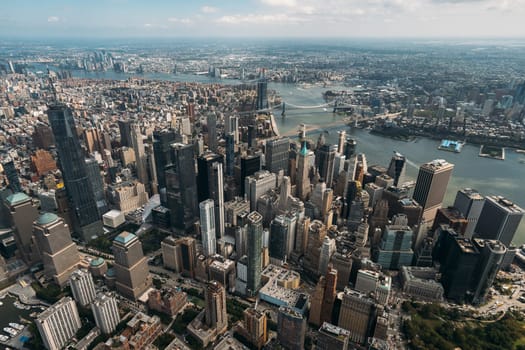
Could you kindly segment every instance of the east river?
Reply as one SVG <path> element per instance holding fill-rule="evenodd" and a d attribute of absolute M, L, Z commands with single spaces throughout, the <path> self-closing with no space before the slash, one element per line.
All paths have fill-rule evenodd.
<path fill-rule="evenodd" d="M 371 134 L 366 130 L 351 128 L 344 125 L 342 118 L 323 108 L 307 109 L 294 109 L 290 107 L 286 109 L 286 117 L 282 118 L 279 111 L 274 112 L 280 135 L 295 135 L 302 122 L 311 128 L 317 126 L 317 131 L 314 130 L 307 135 L 314 139 L 323 129 L 329 133 L 325 136 L 328 142 L 336 143 L 338 130 L 345 129 L 348 135 L 357 140 L 357 151 L 366 155 L 368 165 L 377 164 L 388 166 L 393 151 L 398 151 L 408 158 L 406 173 L 408 180 L 415 180 L 419 165 L 434 159 L 444 159 L 455 165 L 452 177 L 447 189 L 444 205 L 452 205 L 457 191 L 462 188 L 468 187 L 476 189 L 485 195 L 501 195 L 525 208 L 525 160 L 525 154 L 519 154 L 510 149 L 506 149 L 506 157 L 505 161 L 478 157 L 479 146 L 466 144 L 460 154 L 437 150 L 439 141 L 421 138 L 411 142 L 399 141 Z M 322 92 L 331 89 L 335 90 L 350 89 L 340 86 L 321 87 L 317 86 L 301 86 L 289 84 L 270 83 L 269 88 L 275 90 L 284 102 L 299 106 L 317 106 L 324 103 Z M 223 80 L 211 79 L 206 76 L 188 75 L 175 75 L 155 73 L 145 75 L 140 77 L 150 79 L 210 83 L 218 83 L 233 84 L 238 82 L 234 80 Z M 107 72 L 93 72 L 75 71 L 72 76 L 81 78 L 116 79 L 120 80 L 127 79 L 130 75 Z M 515 245 L 525 244 L 525 219 L 523 219 L 514 240 Z"/>

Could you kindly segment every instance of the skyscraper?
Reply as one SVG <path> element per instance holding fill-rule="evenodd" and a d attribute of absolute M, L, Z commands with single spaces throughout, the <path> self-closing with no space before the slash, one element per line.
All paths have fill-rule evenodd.
<path fill-rule="evenodd" d="M 307 327 L 306 320 L 303 315 L 289 307 L 281 306 L 278 313 L 278 319 L 277 338 L 280 344 L 285 348 L 291 350 L 303 350 Z"/>
<path fill-rule="evenodd" d="M 348 346 L 350 333 L 344 329 L 331 324 L 328 322 L 324 322 L 319 330 L 319 335 L 317 339 L 316 349 L 323 350 L 347 350 Z"/>
<path fill-rule="evenodd" d="M 217 152 L 217 115 L 214 113 L 208 113 L 207 118 L 208 141 L 208 148 L 213 152 Z"/>
<path fill-rule="evenodd" d="M 100 171 L 99 163 L 93 158 L 87 158 L 86 161 L 86 168 L 88 177 L 92 185 L 95 199 L 98 211 L 100 216 L 104 215 L 105 213 L 109 211 L 107 202 L 105 196 L 105 192 L 104 185 Z"/>
<path fill-rule="evenodd" d="M 82 306 L 85 307 L 89 305 L 95 298 L 96 294 L 93 279 L 91 274 L 88 270 L 84 269 L 78 269 L 71 274 L 69 282 L 74 299 Z"/>
<path fill-rule="evenodd" d="M 375 303 L 372 299 L 361 293 L 349 289 L 345 289 L 339 317 L 338 326 L 349 331 L 350 340 L 357 343 L 364 344 L 369 336 L 376 313 L 376 307 Z"/>
<path fill-rule="evenodd" d="M 203 251 L 206 256 L 211 256 L 216 254 L 216 237 L 215 214 L 214 201 L 211 199 L 207 199 L 199 204 L 200 212 L 200 220 L 202 241 L 203 247 Z"/>
<path fill-rule="evenodd" d="M 500 240 L 507 248 L 511 244 L 517 229 L 524 214 L 525 214 L 525 210 L 521 208 L 512 202 L 505 198 L 500 196 L 487 196 L 477 223 L 474 236 L 486 239 Z"/>
<path fill-rule="evenodd" d="M 64 287 L 73 271 L 76 269 L 80 259 L 76 245 L 72 242 L 69 227 L 64 223 L 63 219 L 52 213 L 44 213 L 33 223 L 33 232 L 39 247 L 46 277 L 61 287 Z"/>
<path fill-rule="evenodd" d="M 198 158 L 198 177 L 197 177 L 199 196 L 199 201 L 203 201 L 207 199 L 213 199 L 215 206 L 215 225 L 217 238 L 221 238 L 224 234 L 224 185 L 223 162 L 223 157 L 214 153 L 207 153 Z"/>
<path fill-rule="evenodd" d="M 447 162 L 441 159 L 437 159 L 425 164 L 421 165 L 414 190 L 413 198 L 423 207 L 422 218 L 423 221 L 428 223 L 431 225 L 438 209 L 441 207 L 452 172 L 454 165 Z"/>
<path fill-rule="evenodd" d="M 459 210 L 467 220 L 468 222 L 464 235 L 468 238 L 472 237 L 473 234 L 483 208 L 485 199 L 479 192 L 470 188 L 466 188 L 458 191 L 453 206 Z"/>
<path fill-rule="evenodd" d="M 254 211 L 257 207 L 257 200 L 264 194 L 276 187 L 276 174 L 269 172 L 265 170 L 257 171 L 253 176 L 246 176 L 244 185 L 247 198 L 250 202 L 250 209 Z"/>
<path fill-rule="evenodd" d="M 149 188 L 149 180 L 147 166 L 147 162 L 143 140 L 142 134 L 138 123 L 134 123 L 131 127 L 131 144 L 134 151 L 135 157 L 135 165 L 136 173 L 138 180 L 148 188 Z M 151 194 L 151 189 L 147 191 Z"/>
<path fill-rule="evenodd" d="M 318 151 L 317 156 L 319 159 L 319 173 L 322 179 L 324 179 L 328 187 L 332 188 L 332 184 L 334 176 L 334 165 L 335 157 L 337 150 L 337 145 L 324 144 Z"/>
<path fill-rule="evenodd" d="M 124 231 L 114 238 L 112 248 L 115 261 L 114 266 L 116 281 L 116 287 L 117 291 L 127 298 L 135 300 L 145 292 L 151 284 L 151 279 L 149 275 L 149 271 L 146 257 L 144 256 L 141 243 L 137 236 L 131 233 Z"/>
<path fill-rule="evenodd" d="M 224 287 L 218 281 L 212 281 L 207 283 L 205 291 L 205 301 L 206 305 L 205 312 L 205 320 L 208 327 L 216 329 L 216 333 L 220 334 L 227 330 L 228 324 L 228 318 L 226 304 L 226 296 Z"/>
<path fill-rule="evenodd" d="M 387 173 L 394 181 L 393 185 L 396 187 L 398 186 L 400 180 L 403 177 L 404 173 L 406 158 L 398 152 L 394 152 L 394 154 L 391 159 Z"/>
<path fill-rule="evenodd" d="M 78 311 L 74 301 L 69 297 L 64 297 L 40 314 L 35 321 L 45 347 L 49 350 L 58 350 L 63 348 L 82 326 Z"/>
<path fill-rule="evenodd" d="M 4 202 L 8 218 L 9 225 L 14 228 L 14 236 L 17 247 L 21 254 L 24 261 L 29 264 L 39 260 L 40 258 L 37 248 L 32 239 L 33 235 L 32 228 L 33 223 L 37 218 L 39 216 L 37 206 L 30 197 L 23 193 L 19 192 L 8 196 Z"/>
<path fill-rule="evenodd" d="M 120 318 L 116 298 L 112 294 L 108 293 L 99 293 L 96 297 L 91 305 L 92 312 L 97 326 L 103 334 L 111 334 L 116 328 L 116 327 L 120 321 Z"/>
<path fill-rule="evenodd" d="M 306 201 L 310 193 L 310 181 L 309 177 L 310 167 L 309 159 L 312 152 L 306 148 L 306 144 L 304 142 L 298 155 L 297 165 L 296 182 L 296 189 L 297 195 L 302 201 Z"/>
<path fill-rule="evenodd" d="M 275 259 L 281 262 L 286 260 L 287 253 L 288 235 L 288 227 L 285 222 L 283 215 L 277 215 L 272 221 L 270 225 L 270 233 L 269 252 L 270 258 Z"/>
<path fill-rule="evenodd" d="M 412 264 L 413 256 L 412 244 L 413 238 L 413 230 L 405 222 L 401 225 L 386 225 L 383 234 L 381 242 L 380 242 L 375 261 L 385 269 L 396 270 L 403 266 L 409 266 Z"/>
<path fill-rule="evenodd" d="M 249 337 L 250 342 L 255 348 L 260 349 L 266 343 L 268 339 L 267 328 L 267 318 L 265 313 L 258 310 L 254 308 L 248 308 L 243 311 L 244 321 L 244 327 Z"/>
<path fill-rule="evenodd" d="M 120 119 L 122 120 L 118 120 L 118 123 L 120 135 L 120 145 L 126 147 L 131 147 L 132 143 L 131 138 L 131 130 L 133 122 L 132 120 L 124 120 Z"/>
<path fill-rule="evenodd" d="M 234 176 L 235 156 L 235 141 L 234 134 L 232 133 L 228 133 L 225 135 L 226 151 L 226 167 L 225 172 L 227 176 Z"/>
<path fill-rule="evenodd" d="M 480 259 L 473 277 L 472 301 L 475 305 L 485 301 L 490 288 L 491 287 L 500 268 L 507 250 L 505 246 L 500 241 L 491 240 L 473 239 L 474 244 L 480 252 Z"/>
<path fill-rule="evenodd" d="M 160 131 L 153 131 L 153 149 L 155 161 L 156 170 L 158 182 L 158 192 L 162 193 L 161 189 L 166 187 L 165 175 L 164 173 L 167 166 L 172 163 L 172 152 L 170 147 L 171 143 L 175 142 L 176 135 L 174 129 L 168 129 Z M 161 194 L 161 201 L 163 200 L 163 196 Z"/>
<path fill-rule="evenodd" d="M 22 188 L 21 186 L 19 177 L 13 160 L 9 157 L 6 158 L 6 159 L 2 161 L 1 166 L 3 167 L 3 171 L 7 179 L 8 183 L 8 188 L 14 193 L 22 192 Z"/>
<path fill-rule="evenodd" d="M 248 232 L 247 236 L 248 244 L 248 252 L 247 281 L 247 292 L 248 296 L 255 296 L 257 293 L 261 285 L 262 261 L 262 246 L 263 236 L 262 217 L 258 212 L 254 211 L 247 216 L 248 224 Z"/>
<path fill-rule="evenodd" d="M 260 110 L 268 108 L 267 87 L 267 82 L 265 78 L 261 78 L 257 83 L 257 97 L 256 110 Z"/>
<path fill-rule="evenodd" d="M 245 189 L 244 185 L 246 177 L 251 176 L 261 169 L 261 157 L 258 153 L 253 155 L 247 155 L 242 157 L 240 162 L 241 166 L 241 195 L 245 195 Z"/>
<path fill-rule="evenodd" d="M 48 118 L 52 128 L 55 139 L 60 162 L 60 167 L 68 196 L 73 212 L 73 218 L 74 230 L 86 241 L 90 240 L 103 232 L 102 225 L 96 202 L 94 191 L 87 172 L 85 160 L 76 131 L 74 118 L 71 111 L 67 106 L 58 104 L 49 106 L 48 113 Z"/>
<path fill-rule="evenodd" d="M 171 227 L 175 230 L 184 232 L 192 228 L 198 217 L 197 184 L 196 180 L 193 145 L 178 143 L 171 144 L 172 156 L 172 165 L 167 167 L 165 173 L 167 206 L 170 211 L 171 217 Z"/>
<path fill-rule="evenodd" d="M 290 138 L 280 138 L 278 139 L 269 140 L 266 142 L 265 163 L 266 169 L 271 172 L 277 174 L 281 170 L 283 170 L 285 175 L 288 175 L 288 165 L 290 145 Z"/>

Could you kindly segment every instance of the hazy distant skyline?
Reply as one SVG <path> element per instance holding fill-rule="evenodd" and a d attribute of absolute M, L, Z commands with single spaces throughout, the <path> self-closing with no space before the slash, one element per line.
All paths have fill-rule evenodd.
<path fill-rule="evenodd" d="M 525 0 L 316 0 L 195 0 L 191 1 L 165 0 L 140 1 L 136 0 L 94 0 L 84 1 L 62 0 L 15 0 L 2 3 L 0 17 L 0 37 L 92 37 L 96 38 L 127 37 L 344 37 L 352 38 L 377 37 L 525 37 Z"/>

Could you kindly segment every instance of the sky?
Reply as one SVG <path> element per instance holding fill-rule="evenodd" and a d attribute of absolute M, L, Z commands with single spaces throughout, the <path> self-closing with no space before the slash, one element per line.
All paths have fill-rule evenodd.
<path fill-rule="evenodd" d="M 487 38 L 494 37 L 525 38 L 525 0 L 220 0 L 12 0 L 2 2 L 0 13 L 0 37 L 24 37 L 28 38 L 63 37 L 109 38 L 126 37 L 149 38 L 160 37 L 303 37 L 364 38 L 417 37 L 456 38 L 474 37 Z"/>

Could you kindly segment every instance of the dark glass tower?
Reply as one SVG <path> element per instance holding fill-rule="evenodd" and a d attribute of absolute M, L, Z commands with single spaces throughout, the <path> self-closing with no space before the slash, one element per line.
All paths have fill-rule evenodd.
<path fill-rule="evenodd" d="M 398 185 L 399 181 L 402 176 L 404 172 L 404 167 L 406 159 L 404 156 L 397 152 L 394 152 L 394 156 L 391 159 L 391 161 L 388 169 L 387 174 L 395 180 L 393 184 L 396 188 Z"/>
<path fill-rule="evenodd" d="M 287 246 L 288 234 L 288 227 L 284 221 L 284 216 L 280 215 L 271 221 L 270 228 L 269 251 L 270 257 L 283 261 L 285 260 L 287 252 L 286 250 Z"/>
<path fill-rule="evenodd" d="M 86 160 L 86 167 L 89 179 L 91 182 L 93 187 L 93 191 L 100 217 L 108 211 L 108 206 L 105 198 L 104 185 L 100 171 L 99 165 L 95 159 L 91 158 Z"/>
<path fill-rule="evenodd" d="M 334 170 L 334 165 L 335 155 L 337 151 L 337 145 L 331 145 L 325 144 L 321 146 L 318 152 L 319 162 L 319 173 L 321 177 L 325 180 L 327 187 L 331 188 L 332 186 Z"/>
<path fill-rule="evenodd" d="M 207 199 L 211 199 L 214 201 L 215 211 L 215 221 L 217 236 L 218 239 L 224 235 L 224 190 L 223 167 L 223 157 L 214 153 L 207 153 L 198 158 L 198 175 L 197 179 L 198 185 L 199 203 Z"/>
<path fill-rule="evenodd" d="M 225 171 L 227 176 L 234 176 L 235 154 L 235 138 L 234 133 L 229 133 L 225 135 L 226 147 L 226 164 Z"/>
<path fill-rule="evenodd" d="M 174 143 L 171 145 L 173 164 L 169 166 L 165 170 L 166 184 L 166 195 L 167 205 L 170 210 L 171 222 L 172 229 L 183 231 L 189 230 L 197 220 L 198 216 L 198 210 L 197 189 L 194 158 L 194 150 L 191 144 Z"/>
<path fill-rule="evenodd" d="M 257 82 L 257 110 L 259 110 L 268 108 L 267 87 L 267 82 L 264 78 Z"/>
<path fill-rule="evenodd" d="M 248 222 L 248 250 L 247 281 L 247 285 L 246 287 L 248 296 L 255 296 L 261 285 L 262 261 L 262 243 L 263 237 L 262 215 L 255 211 L 249 214 L 247 218 Z"/>
<path fill-rule="evenodd" d="M 155 161 L 155 165 L 157 174 L 158 188 L 158 192 L 161 193 L 161 189 L 165 188 L 166 184 L 164 172 L 166 167 L 172 162 L 171 156 L 172 154 L 170 146 L 175 141 L 176 137 L 175 131 L 171 129 L 160 131 L 153 131 L 153 149 Z"/>
<path fill-rule="evenodd" d="M 48 118 L 53 131 L 58 152 L 60 167 L 71 207 L 73 212 L 73 221 L 74 231 L 87 241 L 97 236 L 103 232 L 99 212 L 97 207 L 95 195 L 92 183 L 89 178 L 85 160 L 76 131 L 74 118 L 70 109 L 67 106 L 60 104 L 49 106 L 48 113 Z"/>
<path fill-rule="evenodd" d="M 245 178 L 254 174 L 261 169 L 261 160 L 260 155 L 250 155 L 241 158 L 241 195 L 244 195 L 244 188 Z"/>

